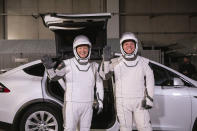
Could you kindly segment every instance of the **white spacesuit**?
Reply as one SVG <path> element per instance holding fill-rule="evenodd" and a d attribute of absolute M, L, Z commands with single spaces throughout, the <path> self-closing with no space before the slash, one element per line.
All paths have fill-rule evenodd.
<path fill-rule="evenodd" d="M 86 36 L 80 35 L 81 36 L 77 36 L 74 40 L 73 46 L 73 50 L 75 57 L 70 59 L 65 60 L 58 66 L 56 70 L 52 68 L 48 70 L 48 76 L 49 76 L 51 80 L 57 80 L 63 77 L 65 81 L 65 85 L 66 89 L 65 88 L 64 105 L 63 111 L 64 123 L 64 130 L 67 131 L 76 131 L 76 128 L 79 124 L 80 130 L 81 131 L 89 131 L 90 129 L 92 117 L 93 110 L 92 109 L 94 98 L 94 88 L 96 83 L 96 89 L 97 97 L 99 105 L 99 109 L 103 109 L 103 103 L 102 103 L 104 95 L 103 90 L 103 84 L 102 80 L 99 75 L 98 70 L 98 64 L 94 62 L 91 63 L 88 61 L 90 57 L 91 51 L 91 44 L 89 40 Z M 89 53 L 87 57 L 85 58 L 80 58 L 76 50 L 76 48 L 81 45 L 88 45 L 89 47 Z"/>
<path fill-rule="evenodd" d="M 106 79 L 114 73 L 115 79 L 115 94 L 116 100 L 117 114 L 120 124 L 120 131 L 130 131 L 132 130 L 133 118 L 135 119 L 136 125 L 139 131 L 150 131 L 152 130 L 149 113 L 147 109 L 150 109 L 153 105 L 154 83 L 154 79 L 153 72 L 149 65 L 149 60 L 145 58 L 141 57 L 137 55 L 138 49 L 138 41 L 134 34 L 130 33 L 124 33 L 120 40 L 120 47 L 122 55 L 118 58 L 113 59 L 109 61 L 108 62 L 106 58 L 104 58 L 104 65 L 101 66 L 100 75 L 105 79 Z M 134 41 L 135 45 L 135 49 L 131 54 L 127 54 L 124 50 L 123 47 L 123 43 L 126 41 Z M 104 57 L 108 57 L 110 56 L 105 56 L 106 52 L 105 50 L 104 53 Z"/>

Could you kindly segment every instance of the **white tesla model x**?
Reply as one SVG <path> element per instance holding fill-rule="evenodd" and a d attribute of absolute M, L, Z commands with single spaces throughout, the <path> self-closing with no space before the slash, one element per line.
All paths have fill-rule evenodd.
<path fill-rule="evenodd" d="M 11 126 L 13 130 L 26 131 L 62 131 L 63 129 L 62 109 L 64 93 L 61 80 L 56 82 L 48 80 L 44 66 L 40 60 L 37 60 L 10 70 L 0 75 L 0 126 Z M 155 82 L 155 88 L 154 107 L 150 110 L 152 126 L 154 130 L 164 130 L 187 131 L 197 131 L 197 82 L 161 64 L 151 61 L 150 64 L 154 72 Z M 111 15 L 107 13 L 96 14 L 70 15 L 58 14 L 52 13 L 54 14 L 43 14 L 42 16 L 45 26 L 54 32 L 56 41 L 56 49 L 57 55 L 53 60 L 57 62 L 57 64 L 61 62 L 61 60 L 73 56 L 72 51 L 72 42 L 75 36 L 79 34 L 84 34 L 88 36 L 93 44 L 91 59 L 100 62 L 103 48 L 106 44 L 107 39 L 106 34 L 107 21 Z M 114 79 L 112 78 L 104 82 L 104 107 L 103 111 L 100 115 L 96 115 L 96 111 L 94 111 L 91 128 L 93 130 L 119 131 L 119 126 L 116 118 L 116 114 L 113 91 L 114 87 Z"/>

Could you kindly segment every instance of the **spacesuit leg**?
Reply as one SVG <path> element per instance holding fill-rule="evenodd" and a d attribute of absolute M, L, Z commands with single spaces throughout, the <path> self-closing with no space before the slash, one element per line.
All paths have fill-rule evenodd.
<path fill-rule="evenodd" d="M 124 100 L 120 98 L 117 98 L 116 100 L 117 106 L 116 104 L 117 108 L 117 114 L 120 125 L 120 131 L 132 131 L 132 109 L 129 109 L 129 107 L 126 100 L 122 101 Z"/>
<path fill-rule="evenodd" d="M 142 108 L 141 106 L 137 106 L 135 110 L 134 108 L 134 118 L 136 122 L 137 129 L 140 131 L 152 131 L 151 121 L 150 120 L 150 116 L 148 110 Z M 141 98 L 140 100 L 139 98 L 138 103 L 137 105 L 141 105 Z"/>
<path fill-rule="evenodd" d="M 63 113 L 64 117 L 63 115 L 64 121 L 64 131 L 76 131 L 77 125 L 79 120 L 79 116 L 77 112 L 77 105 L 74 104 L 76 103 L 70 102 L 66 102 L 65 108 L 62 109 L 64 109 Z"/>
<path fill-rule="evenodd" d="M 83 110 L 80 120 L 80 131 L 90 131 L 90 129 L 92 118 L 93 111 L 92 106 L 92 102 L 88 103 L 90 102 L 86 103 L 83 103 Z"/>

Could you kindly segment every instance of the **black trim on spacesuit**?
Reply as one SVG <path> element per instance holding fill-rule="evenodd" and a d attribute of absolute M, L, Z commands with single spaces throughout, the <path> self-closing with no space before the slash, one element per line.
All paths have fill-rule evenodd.
<path fill-rule="evenodd" d="M 135 54 L 133 58 L 126 58 L 124 54 L 123 57 L 123 58 L 128 61 L 133 61 L 137 59 L 138 53 L 136 55 Z"/>
<path fill-rule="evenodd" d="M 152 102 L 153 102 L 153 98 L 149 96 L 148 91 L 146 87 L 146 76 L 144 76 L 144 80 L 145 90 L 145 97 L 146 97 Z"/>
<path fill-rule="evenodd" d="M 64 68 L 65 68 L 65 66 L 64 62 L 62 62 L 58 65 L 57 69 L 60 70 Z"/>
<path fill-rule="evenodd" d="M 133 67 L 137 66 L 138 62 L 137 60 L 137 63 L 134 65 L 131 66 L 127 65 L 124 61 L 123 63 L 128 67 Z"/>
<path fill-rule="evenodd" d="M 89 66 L 87 70 L 82 70 L 75 64 L 79 71 L 87 72 L 89 70 L 90 66 Z"/>
<path fill-rule="evenodd" d="M 87 65 L 88 64 L 88 60 L 87 62 L 81 62 L 79 61 L 83 59 L 76 59 L 79 64 L 82 65 Z"/>
<path fill-rule="evenodd" d="M 151 101 L 153 102 L 153 98 L 151 98 L 148 94 L 147 98 Z"/>

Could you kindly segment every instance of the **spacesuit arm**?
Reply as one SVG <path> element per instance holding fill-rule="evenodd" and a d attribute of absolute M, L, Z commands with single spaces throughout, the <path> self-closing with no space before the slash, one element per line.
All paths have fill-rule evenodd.
<path fill-rule="evenodd" d="M 66 72 L 65 66 L 66 67 L 63 61 L 62 63 L 58 65 L 57 69 L 54 70 L 52 67 L 52 69 L 48 69 L 47 72 L 49 78 L 53 81 L 57 81 L 65 76 Z"/>
<path fill-rule="evenodd" d="M 104 94 L 103 82 L 98 71 L 98 65 L 96 65 L 96 73 L 95 71 L 96 75 L 95 73 L 96 77 L 96 96 L 99 104 L 99 108 L 103 108 L 103 104 Z"/>
<path fill-rule="evenodd" d="M 99 73 L 103 80 L 107 80 L 111 77 L 113 76 L 113 68 L 111 63 L 109 62 L 111 61 L 102 61 L 99 71 Z"/>
<path fill-rule="evenodd" d="M 146 101 L 147 103 L 146 104 L 152 107 L 153 106 L 153 102 L 154 90 L 155 83 L 154 82 L 154 76 L 153 71 L 150 66 L 149 63 L 150 62 L 148 62 L 145 67 L 146 82 L 146 90 L 147 88 L 146 95 Z"/>

